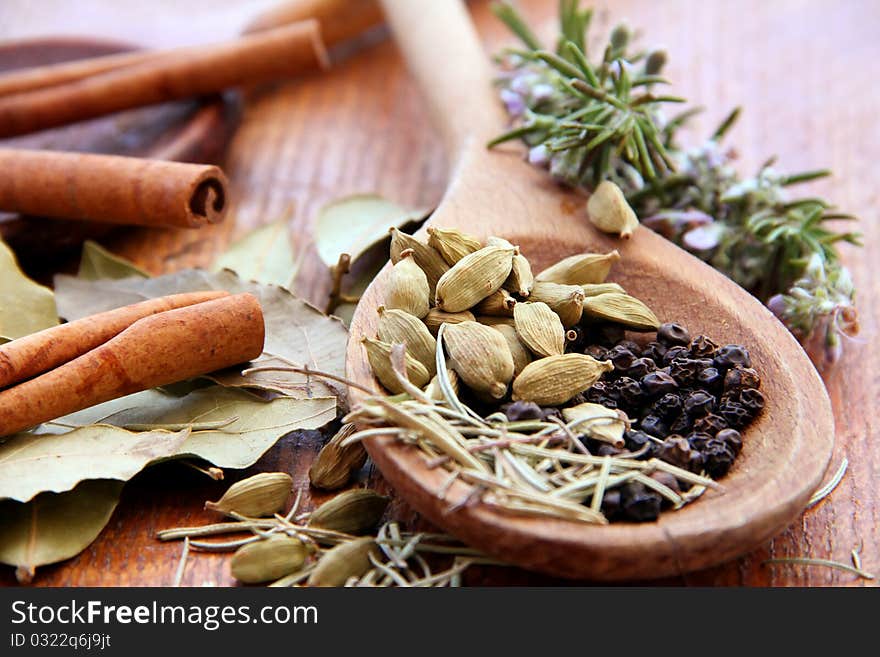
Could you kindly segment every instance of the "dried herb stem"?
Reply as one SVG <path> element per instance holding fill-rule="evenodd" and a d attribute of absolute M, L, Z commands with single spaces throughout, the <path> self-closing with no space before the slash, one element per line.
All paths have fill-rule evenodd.
<path fill-rule="evenodd" d="M 845 563 L 824 559 L 801 557 L 793 557 L 791 558 L 774 558 L 763 561 L 761 565 L 787 564 L 826 567 L 854 574 L 861 578 L 868 580 L 875 580 L 875 575 L 867 572 L 858 567 L 855 567 Z"/>
<path fill-rule="evenodd" d="M 174 587 L 180 587 L 183 577 L 190 549 L 190 539 L 185 537 L 179 562 L 172 585 Z"/>
<path fill-rule="evenodd" d="M 829 481 L 818 489 L 811 497 L 808 502 L 807 509 L 811 508 L 816 505 L 826 497 L 832 493 L 839 484 L 845 475 L 848 467 L 848 459 L 844 457 L 834 474 Z"/>

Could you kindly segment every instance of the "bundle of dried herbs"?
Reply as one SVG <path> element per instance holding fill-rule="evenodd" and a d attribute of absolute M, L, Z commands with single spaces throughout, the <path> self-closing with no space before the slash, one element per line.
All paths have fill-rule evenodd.
<path fill-rule="evenodd" d="M 829 175 L 825 170 L 788 174 L 778 172 L 771 157 L 752 177 L 743 179 L 732 166 L 735 152 L 722 146 L 723 139 L 741 112 L 736 108 L 706 141 L 690 149 L 679 143 L 679 131 L 699 109 L 689 109 L 670 115 L 668 108 L 685 100 L 660 91 L 668 82 L 660 76 L 668 57 L 664 50 L 634 50 L 632 33 L 623 23 L 614 28 L 597 61 L 590 62 L 587 38 L 593 10 L 580 10 L 578 0 L 560 0 L 560 34 L 555 49 L 546 49 L 510 3 L 498 2 L 493 10 L 521 40 L 525 48 L 504 50 L 498 57 L 500 95 L 515 126 L 489 145 L 520 138 L 529 146 L 528 161 L 545 168 L 561 183 L 591 191 L 608 179 L 620 186 L 642 222 L 718 269 L 761 299 L 800 340 L 820 370 L 840 359 L 843 339 L 859 332 L 854 287 L 847 269 L 840 263 L 837 246 L 840 241 L 859 245 L 859 234 L 837 231 L 830 221 L 853 218 L 835 211 L 825 199 L 791 197 L 790 186 Z"/>
<path fill-rule="evenodd" d="M 683 326 L 661 322 L 646 304 L 606 279 L 620 254 L 576 254 L 534 275 L 527 259 L 507 240 L 491 236 L 485 243 L 457 230 L 431 227 L 427 243 L 395 232 L 391 245 L 392 268 L 384 292 L 385 305 L 378 307 L 377 336 L 361 340 L 376 378 L 393 396 L 370 395 L 345 418 L 363 429 L 339 442 L 340 448 L 381 433 L 418 446 L 431 466 L 449 469 L 448 486 L 459 480 L 471 486 L 472 494 L 465 503 L 478 500 L 509 512 L 540 515 L 604 524 L 610 520 L 655 521 L 663 508 L 679 508 L 699 495 L 729 471 L 742 446 L 741 432 L 761 411 L 765 402 L 747 349 L 739 345 L 718 346 L 706 336 L 691 337 Z M 655 331 L 654 341 L 643 339 Z"/>

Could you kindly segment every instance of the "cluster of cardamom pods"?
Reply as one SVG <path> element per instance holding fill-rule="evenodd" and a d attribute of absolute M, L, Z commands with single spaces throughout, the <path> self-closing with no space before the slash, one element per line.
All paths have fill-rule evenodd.
<path fill-rule="evenodd" d="M 338 494 L 307 515 L 304 525 L 297 525 L 290 514 L 284 518 L 276 515 L 287 507 L 291 497 L 292 478 L 284 472 L 258 474 L 233 484 L 219 501 L 206 503 L 206 508 L 240 520 L 246 524 L 260 518 L 274 517 L 279 522 L 274 531 L 260 531 L 237 548 L 230 562 L 231 573 L 239 581 L 252 584 L 278 581 L 282 578 L 299 575 L 311 586 L 342 586 L 349 578 L 363 575 L 370 567 L 369 555 L 375 544 L 370 537 L 355 538 L 375 529 L 385 511 L 390 499 L 369 489 L 354 489 Z"/>
<path fill-rule="evenodd" d="M 281 515 L 290 503 L 293 480 L 287 473 L 269 472 L 255 475 L 233 484 L 217 502 L 206 502 L 206 508 L 223 514 L 234 521 L 194 527 L 175 528 L 159 532 L 158 539 L 164 541 L 186 539 L 185 556 L 191 548 L 200 552 L 234 552 L 229 563 L 231 575 L 244 584 L 268 584 L 277 587 L 298 586 L 459 586 L 463 572 L 474 563 L 493 563 L 482 554 L 445 535 L 403 533 L 395 521 L 380 524 L 390 499 L 370 489 L 355 488 L 340 493 L 310 512 L 299 513 L 299 495 L 285 514 Z M 452 564 L 444 570 L 435 572 L 424 556 L 439 554 Z M 224 541 L 204 540 L 209 537 L 242 536 Z M 341 443 L 352 431 L 345 428 L 338 437 Z"/>
<path fill-rule="evenodd" d="M 567 345 L 578 338 L 581 323 L 610 322 L 631 330 L 650 331 L 660 326 L 657 317 L 645 304 L 605 278 L 620 257 L 616 250 L 606 254 L 585 253 L 571 256 L 534 275 L 529 262 L 516 246 L 501 237 L 489 237 L 485 243 L 458 230 L 430 227 L 427 243 L 392 228 L 391 257 L 393 265 L 384 292 L 384 304 L 378 308 L 378 325 L 376 338 L 363 337 L 368 360 L 379 382 L 393 394 L 409 392 L 408 386 L 416 386 L 428 399 L 443 399 L 438 368 L 443 367 L 448 381 L 457 394 L 462 385 L 479 401 L 497 403 L 507 398 L 551 406 L 563 404 L 588 389 L 614 366 L 582 353 L 567 352 Z M 394 344 L 405 344 L 405 352 L 395 368 Z M 441 334 L 443 350 L 437 344 Z"/>

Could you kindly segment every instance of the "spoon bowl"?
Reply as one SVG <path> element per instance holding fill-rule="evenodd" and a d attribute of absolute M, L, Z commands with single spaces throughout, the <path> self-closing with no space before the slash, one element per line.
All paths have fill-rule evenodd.
<path fill-rule="evenodd" d="M 414 3 L 407 0 L 383 0 L 396 37 L 427 96 L 454 162 L 447 191 L 429 224 L 458 228 L 482 238 L 496 234 L 518 245 L 537 271 L 574 253 L 619 250 L 622 257 L 610 278 L 647 303 L 662 321 L 675 321 L 687 327 L 692 335 L 705 334 L 721 344 L 738 343 L 748 346 L 767 401 L 763 412 L 744 434 L 744 448 L 729 474 L 720 481 L 723 491 L 707 491 L 701 499 L 677 511 L 664 512 L 656 522 L 600 526 L 570 521 L 516 516 L 483 503 L 462 505 L 472 487 L 458 481 L 441 496 L 448 473 L 441 468 L 430 469 L 419 451 L 384 435 L 364 441 L 374 462 L 399 495 L 427 518 L 464 541 L 504 561 L 557 576 L 604 581 L 664 577 L 715 565 L 751 551 L 795 521 L 820 483 L 830 459 L 834 436 L 833 415 L 822 381 L 799 344 L 761 303 L 721 274 L 642 226 L 626 242 L 601 235 L 586 222 L 584 196 L 560 188 L 543 172 L 524 162 L 518 148 L 486 150 L 485 142 L 504 127 L 504 116 L 492 93 L 490 72 L 464 8 L 457 3 Z M 369 286 L 353 318 L 347 355 L 347 377 L 379 394 L 382 390 L 372 374 L 360 341 L 362 335 L 374 338 L 388 267 Z M 366 394 L 352 386 L 349 397 L 354 407 Z"/>

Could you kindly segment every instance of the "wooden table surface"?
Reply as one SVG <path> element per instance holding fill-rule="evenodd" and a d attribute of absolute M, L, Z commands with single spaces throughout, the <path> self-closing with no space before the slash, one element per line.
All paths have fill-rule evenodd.
<path fill-rule="evenodd" d="M 848 474 L 830 498 L 805 513 L 795 525 L 756 552 L 722 566 L 660 582 L 664 584 L 792 586 L 873 584 L 824 567 L 761 566 L 766 558 L 804 556 L 849 561 L 851 549 L 859 548 L 865 569 L 880 573 L 880 443 L 875 429 L 880 387 L 877 326 L 880 315 L 880 284 L 873 273 L 880 256 L 880 226 L 877 221 L 878 181 L 874 158 L 880 157 L 880 88 L 870 74 L 880 57 L 880 4 L 871 0 L 799 0 L 704 2 L 697 0 L 621 0 L 596 2 L 598 23 L 607 31 L 620 18 L 646 31 L 645 45 L 665 45 L 671 58 L 666 74 L 677 93 L 709 108 L 696 123 L 697 135 L 706 135 L 732 106 L 743 104 L 746 112 L 728 140 L 737 147 L 741 172 L 752 172 L 768 155 L 779 155 L 781 168 L 794 171 L 830 167 L 836 176 L 811 188 L 861 218 L 866 248 L 844 250 L 858 288 L 863 338 L 847 345 L 845 359 L 826 380 L 835 411 L 838 432 L 833 467 L 845 456 L 851 461 Z M 314 254 L 309 235 L 316 209 L 331 198 L 355 192 L 377 192 L 401 203 L 420 207 L 437 203 L 445 187 L 446 163 L 421 101 L 393 44 L 379 38 L 328 72 L 290 81 L 250 101 L 225 163 L 235 200 L 226 224 L 191 232 L 133 230 L 105 244 L 155 274 L 206 264 L 235 237 L 278 216 L 292 200 L 298 209 L 290 221 L 290 241 L 307 258 L 297 291 L 322 306 L 329 286 L 327 271 Z M 227 472 L 227 483 L 213 482 L 177 463 L 144 472 L 125 488 L 123 500 L 104 532 L 83 554 L 62 564 L 40 569 L 35 585 L 164 585 L 172 582 L 181 545 L 160 543 L 153 538 L 157 529 L 212 521 L 201 508 L 205 499 L 215 499 L 239 473 Z M 93 0 L 72 6 L 64 0 L 7 0 L 0 5 L 0 39 L 53 34 L 99 34 L 160 46 L 212 41 L 234 35 L 249 18 L 273 3 L 268 0 L 191 0 L 184 11 L 172 0 L 150 2 Z M 297 486 L 308 487 L 307 468 L 321 444 L 315 433 L 285 438 L 249 472 L 280 469 L 291 472 Z M 232 585 L 225 557 L 201 554 L 189 560 L 184 585 Z M 515 569 L 484 569 L 468 576 L 469 584 L 566 584 Z M 479 30 L 490 50 L 509 38 L 481 0 L 471 4 Z M 526 13 L 550 32 L 557 4 L 551 0 L 521 1 Z M 412 522 L 419 522 L 405 504 L 395 500 L 391 513 Z M 379 473 L 366 472 L 371 485 L 384 488 Z M 0 581 L 14 584 L 10 569 L 2 567 Z"/>

